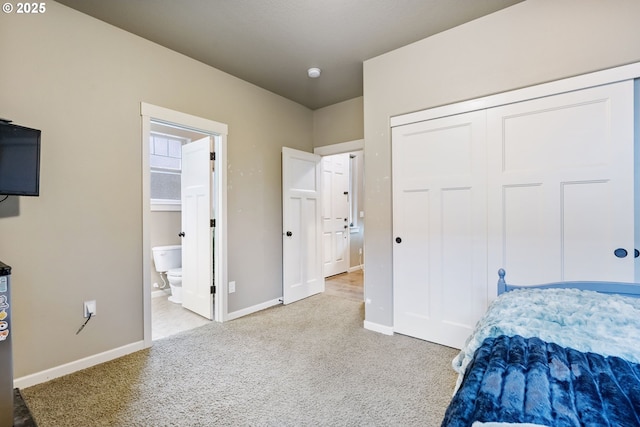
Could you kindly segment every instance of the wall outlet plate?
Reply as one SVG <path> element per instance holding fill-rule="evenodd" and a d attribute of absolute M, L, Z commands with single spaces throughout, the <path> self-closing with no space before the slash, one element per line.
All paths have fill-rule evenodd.
<path fill-rule="evenodd" d="M 91 313 L 92 317 L 96 315 L 96 302 L 95 300 L 91 300 L 89 301 L 85 301 L 84 304 L 83 312 L 84 318 L 88 318 Z"/>

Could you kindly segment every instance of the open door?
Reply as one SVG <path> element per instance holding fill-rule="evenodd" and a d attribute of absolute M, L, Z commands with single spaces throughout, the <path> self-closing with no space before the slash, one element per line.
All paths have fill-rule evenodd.
<path fill-rule="evenodd" d="M 288 304 L 324 291 L 324 280 L 322 269 L 321 174 L 321 156 L 284 147 L 282 151 L 283 207 L 283 303 Z"/>
<path fill-rule="evenodd" d="M 349 227 L 350 205 L 349 200 L 350 196 L 349 191 L 350 157 L 349 152 L 322 157 L 322 201 L 323 211 L 322 215 L 323 233 L 323 277 L 327 277 L 347 272 L 349 268 L 349 252 L 350 236 Z"/>
<path fill-rule="evenodd" d="M 213 319 L 213 228 L 211 223 L 213 216 L 212 195 L 213 163 L 211 159 L 211 137 L 207 137 L 184 145 L 182 149 L 182 178 L 181 182 L 182 200 L 182 291 L 183 307 L 188 309 L 208 319 Z"/>

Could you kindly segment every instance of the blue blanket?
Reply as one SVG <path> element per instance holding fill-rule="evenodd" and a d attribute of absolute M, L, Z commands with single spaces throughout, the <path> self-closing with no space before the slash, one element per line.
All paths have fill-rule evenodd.
<path fill-rule="evenodd" d="M 529 338 L 502 335 L 485 339 L 468 365 L 460 387 L 447 410 L 442 427 L 470 427 L 474 421 L 537 424 L 545 426 L 616 426 L 625 427 L 640 426 L 640 365 L 615 356 L 606 357 L 595 353 L 582 352 L 553 343 L 549 343 L 535 337 Z"/>
<path fill-rule="evenodd" d="M 618 295 L 607 295 L 595 292 L 572 289 L 523 289 L 502 294 L 490 306 L 487 312 L 479 322 L 459 355 L 453 362 L 453 367 L 459 374 L 460 381 L 479 346 L 488 338 L 503 335 L 512 336 L 519 335 L 526 338 L 537 337 L 544 341 L 585 352 L 591 352 L 609 356 L 620 357 L 635 363 L 640 363 L 640 298 L 631 298 Z"/>

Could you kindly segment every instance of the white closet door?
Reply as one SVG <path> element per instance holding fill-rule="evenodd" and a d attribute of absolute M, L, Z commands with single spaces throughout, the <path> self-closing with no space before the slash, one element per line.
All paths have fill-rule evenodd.
<path fill-rule="evenodd" d="M 396 127 L 392 131 L 393 209 L 393 231 L 394 235 L 393 260 L 394 331 L 400 333 L 453 347 L 460 348 L 487 306 L 486 203 L 486 173 L 485 112 L 481 111 Z"/>
<path fill-rule="evenodd" d="M 487 125 L 489 168 L 488 182 L 489 218 L 489 281 L 495 279 L 499 268 L 506 268 L 508 282 L 516 284 L 531 284 L 551 281 L 594 280 L 634 281 L 634 184 L 633 117 L 633 82 L 627 81 L 494 108 L 487 111 Z M 619 248 L 629 253 L 625 258 L 617 258 L 614 251 Z M 495 297 L 495 288 L 490 288 L 490 298 Z"/>

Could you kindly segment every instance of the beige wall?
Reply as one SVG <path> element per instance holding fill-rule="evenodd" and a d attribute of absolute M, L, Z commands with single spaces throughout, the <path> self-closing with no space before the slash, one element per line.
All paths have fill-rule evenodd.
<path fill-rule="evenodd" d="M 42 129 L 41 197 L 19 199 L 19 215 L 0 215 L 0 259 L 13 267 L 13 327 L 15 374 L 17 378 L 142 340 L 143 336 L 142 267 L 142 248 L 141 151 L 141 101 L 228 124 L 228 244 L 229 280 L 236 280 L 237 292 L 229 296 L 229 312 L 281 297 L 281 146 L 312 151 L 313 115 L 307 108 L 178 54 L 50 1 L 45 14 L 30 16 L 0 14 L 0 115 L 23 125 Z M 75 333 L 83 322 L 82 303 L 89 299 L 97 300 L 97 314 L 79 335 Z"/>
<path fill-rule="evenodd" d="M 318 147 L 362 139 L 364 138 L 363 105 L 364 101 L 363 97 L 359 97 L 313 111 L 313 141 L 314 147 Z"/>
<path fill-rule="evenodd" d="M 640 61 L 640 34 L 638 30 L 640 2 L 636 0 L 528 0 L 504 10 L 367 61 L 364 66 L 365 180 L 365 203 L 369 208 L 367 212 L 365 297 L 371 301 L 366 306 L 366 321 L 383 326 L 393 326 L 392 265 L 391 154 L 389 117 L 401 114 L 514 89 L 628 63 Z"/>

